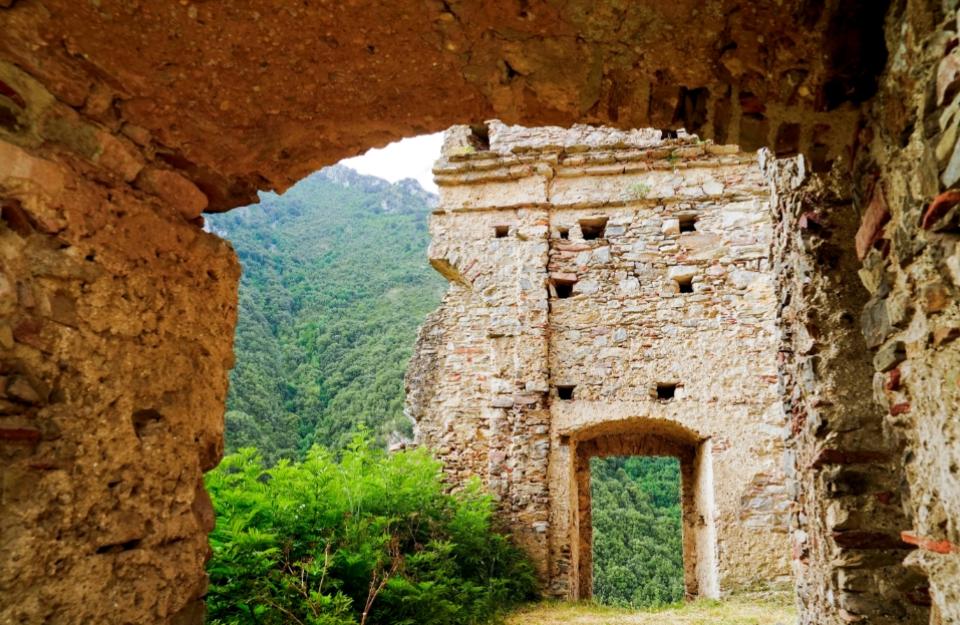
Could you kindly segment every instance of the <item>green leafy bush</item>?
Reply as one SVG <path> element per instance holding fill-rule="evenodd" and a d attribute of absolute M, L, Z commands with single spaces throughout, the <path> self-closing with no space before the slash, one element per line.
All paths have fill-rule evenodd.
<path fill-rule="evenodd" d="M 326 450 L 315 446 L 302 462 L 283 461 L 267 470 L 259 453 L 249 447 L 227 457 L 206 479 L 219 518 L 211 539 L 213 554 L 208 566 L 211 584 L 207 601 L 210 624 L 397 625 L 465 625 L 488 622 L 507 606 L 534 595 L 534 572 L 523 554 L 492 526 L 493 500 L 474 482 L 456 494 L 445 493 L 440 464 L 423 449 L 387 455 L 363 437 L 357 437 L 338 461 Z"/>

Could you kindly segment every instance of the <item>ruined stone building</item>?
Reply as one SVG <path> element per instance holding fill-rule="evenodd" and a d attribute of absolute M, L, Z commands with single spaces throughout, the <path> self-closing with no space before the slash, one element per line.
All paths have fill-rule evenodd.
<path fill-rule="evenodd" d="M 777 390 L 774 282 L 769 262 L 773 231 L 768 192 L 755 154 L 741 154 L 735 146 L 717 146 L 689 137 L 661 140 L 659 131 L 622 132 L 587 128 L 530 130 L 491 122 L 479 139 L 464 125 L 447 132 L 443 158 L 435 170 L 442 200 L 431 220 L 430 262 L 452 282 L 441 308 L 424 325 L 408 375 L 408 411 L 417 423 L 419 440 L 438 451 L 455 480 L 478 474 L 500 497 L 514 529 L 534 558 L 550 592 L 566 598 L 590 597 L 592 586 L 589 457 L 642 454 L 678 456 L 682 465 L 685 571 L 687 595 L 712 597 L 789 578 L 789 508 L 783 466 L 786 423 Z"/>
<path fill-rule="evenodd" d="M 414 413 L 448 397 L 452 418 L 423 420 L 423 432 L 457 469 L 487 475 L 559 595 L 585 590 L 583 465 L 590 454 L 669 452 L 686 459 L 689 589 L 707 595 L 753 576 L 735 555 L 755 548 L 779 573 L 788 554 L 803 625 L 960 623 L 960 147 L 960 51 L 955 0 L 683 0 L 616 3 L 530 0 L 345 2 L 0 0 L 0 623 L 202 623 L 212 511 L 201 477 L 220 461 L 239 265 L 230 246 L 202 229 L 203 213 L 249 204 L 260 189 L 283 190 L 310 171 L 398 138 L 496 118 L 508 124 L 680 129 L 716 143 L 703 146 L 627 133 L 608 161 L 580 139 L 516 151 L 528 138 L 500 136 L 446 155 L 444 211 L 435 217 L 433 260 L 456 284 L 422 336 L 420 361 L 436 359 L 434 393 L 411 396 Z M 764 158 L 712 153 L 707 146 L 731 144 L 746 154 L 768 147 Z M 745 354 L 736 360 L 698 337 L 713 334 Z M 665 346 L 689 342 L 699 358 L 683 359 Z M 752 456 L 740 474 L 728 471 L 738 453 Z M 456 373 L 472 384 L 450 394 Z M 771 544 L 741 546 L 768 533 Z M 464 343 L 448 351 L 443 334 Z"/>

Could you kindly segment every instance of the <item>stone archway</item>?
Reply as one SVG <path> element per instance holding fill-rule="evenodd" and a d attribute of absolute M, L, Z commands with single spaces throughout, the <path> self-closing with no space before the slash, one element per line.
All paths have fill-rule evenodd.
<path fill-rule="evenodd" d="M 577 533 L 570 541 L 576 546 L 577 586 L 576 599 L 591 599 L 593 592 L 593 564 L 590 474 L 590 459 L 597 457 L 622 456 L 670 456 L 680 462 L 684 577 L 685 594 L 687 598 L 719 598 L 720 592 L 718 576 L 713 473 L 710 441 L 701 439 L 694 433 L 675 423 L 640 419 L 631 419 L 621 424 L 583 431 L 571 436 L 570 443 L 575 449 L 574 477 L 571 495 L 576 503 L 572 507 L 576 516 L 571 528 Z"/>
<path fill-rule="evenodd" d="M 0 561 L 3 618 L 29 621 L 194 623 L 202 619 L 204 537 L 212 520 L 200 479 L 218 461 L 238 266 L 229 248 L 199 228 L 203 210 L 223 210 L 252 201 L 258 188 L 284 188 L 310 171 L 393 138 L 494 117 L 530 124 L 588 122 L 637 127 L 686 127 L 706 137 L 808 156 L 778 189 L 776 271 L 785 284 L 779 371 L 789 417 L 796 566 L 806 571 L 799 589 L 804 623 L 920 622 L 927 602 L 945 623 L 960 620 L 960 497 L 955 485 L 958 343 L 955 173 L 956 9 L 936 0 L 740 3 L 729 0 L 632 3 L 626 13 L 598 3 L 497 2 L 349 3 L 278 7 L 264 0 L 231 2 L 0 0 L 0 203 L 4 217 L 2 301 L 4 412 L 0 432 L 3 478 Z M 908 561 L 930 577 L 930 592 L 902 576 L 905 547 L 913 550 Z M 529 518 L 534 538 L 549 519 Z M 808 174 L 832 169 L 833 176 L 811 181 Z M 519 499 L 544 496 L 533 487 Z"/>

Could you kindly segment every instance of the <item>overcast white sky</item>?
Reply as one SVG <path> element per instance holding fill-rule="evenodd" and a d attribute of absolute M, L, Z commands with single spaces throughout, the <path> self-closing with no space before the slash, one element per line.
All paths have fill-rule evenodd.
<path fill-rule="evenodd" d="M 341 164 L 348 166 L 363 174 L 376 176 L 392 182 L 405 178 L 415 178 L 427 190 L 436 193 L 437 188 L 433 181 L 431 170 L 434 162 L 439 158 L 442 144 L 443 132 L 434 134 L 408 138 L 392 143 L 381 149 L 372 149 L 363 155 L 341 161 Z"/>

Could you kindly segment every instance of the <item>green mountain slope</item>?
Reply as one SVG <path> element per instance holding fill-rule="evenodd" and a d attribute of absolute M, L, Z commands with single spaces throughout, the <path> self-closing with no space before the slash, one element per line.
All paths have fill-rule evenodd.
<path fill-rule="evenodd" d="M 410 179 L 393 184 L 337 166 L 313 174 L 282 195 L 266 194 L 260 204 L 210 217 L 209 228 L 232 242 L 244 267 L 239 292 L 240 308 L 235 347 L 236 357 L 227 405 L 227 447 L 257 446 L 268 461 L 298 457 L 314 442 L 335 448 L 342 447 L 359 424 L 367 426 L 382 442 L 393 430 L 409 435 L 410 425 L 403 416 L 403 376 L 420 322 L 437 306 L 446 283 L 426 263 L 427 217 L 433 197 Z"/>

